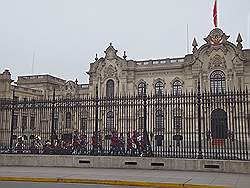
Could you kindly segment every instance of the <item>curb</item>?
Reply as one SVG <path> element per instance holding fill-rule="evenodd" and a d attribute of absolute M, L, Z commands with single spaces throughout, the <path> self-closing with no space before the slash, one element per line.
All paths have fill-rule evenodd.
<path fill-rule="evenodd" d="M 96 184 L 115 185 L 132 186 L 151 187 L 171 188 L 219 188 L 227 188 L 223 186 L 198 185 L 188 184 L 163 183 L 151 182 L 143 182 L 131 181 L 111 180 L 103 180 L 83 179 L 78 179 L 58 178 L 38 178 L 18 177 L 0 177 L 0 181 L 13 181 L 28 182 L 32 182 L 61 183 L 69 183 L 88 184 Z"/>

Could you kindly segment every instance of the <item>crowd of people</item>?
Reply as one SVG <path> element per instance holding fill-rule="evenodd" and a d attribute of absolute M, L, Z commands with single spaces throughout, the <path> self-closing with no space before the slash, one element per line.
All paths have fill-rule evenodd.
<path fill-rule="evenodd" d="M 92 136 L 88 140 L 88 136 L 84 134 L 80 134 L 76 129 L 68 139 L 59 139 L 57 135 L 53 141 L 49 140 L 46 140 L 43 142 L 40 136 L 34 136 L 30 138 L 29 146 L 26 145 L 22 136 L 18 136 L 14 151 L 17 153 L 45 154 L 76 154 L 105 155 L 122 155 L 137 156 L 148 155 L 151 151 L 151 147 L 147 135 L 144 131 L 140 132 L 135 130 L 127 133 L 125 138 L 123 133 L 119 133 L 115 130 L 111 131 L 111 134 L 104 137 L 102 131 L 93 132 Z"/>

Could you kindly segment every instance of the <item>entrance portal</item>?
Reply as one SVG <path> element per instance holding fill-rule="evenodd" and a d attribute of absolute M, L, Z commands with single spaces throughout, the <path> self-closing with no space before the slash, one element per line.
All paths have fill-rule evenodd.
<path fill-rule="evenodd" d="M 226 139 L 227 137 L 228 126 L 227 123 L 227 114 L 224 110 L 220 109 L 216 109 L 212 112 L 211 117 L 211 128 L 212 138 L 215 139 Z"/>

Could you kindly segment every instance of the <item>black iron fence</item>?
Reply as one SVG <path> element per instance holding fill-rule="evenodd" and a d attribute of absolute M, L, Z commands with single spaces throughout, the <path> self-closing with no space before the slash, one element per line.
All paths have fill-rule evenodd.
<path fill-rule="evenodd" d="M 95 97 L 62 99 L 54 97 L 48 100 L 30 100 L 26 101 L 14 100 L 1 100 L 0 105 L 0 152 L 5 153 L 59 154 L 104 155 L 145 156 L 159 157 L 224 159 L 249 160 L 250 142 L 250 111 L 249 94 L 247 90 L 233 91 L 226 91 L 222 93 L 213 93 L 205 91 L 201 92 L 174 93 L 158 95 L 130 96 L 119 96 L 110 98 L 97 96 Z"/>

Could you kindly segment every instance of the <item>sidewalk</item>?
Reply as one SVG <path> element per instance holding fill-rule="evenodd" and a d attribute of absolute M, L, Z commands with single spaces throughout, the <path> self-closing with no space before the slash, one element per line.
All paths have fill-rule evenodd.
<path fill-rule="evenodd" d="M 237 174 L 205 172 L 176 171 L 156 170 L 148 170 L 126 169 L 105 169 L 83 168 L 64 168 L 42 167 L 6 167 L 0 166 L 0 181 L 34 181 L 63 182 L 90 183 L 94 184 L 127 185 L 147 186 L 170 187 L 197 187 L 192 185 L 201 185 L 202 188 L 213 186 L 223 186 L 227 187 L 248 188 L 250 187 L 250 174 Z"/>

